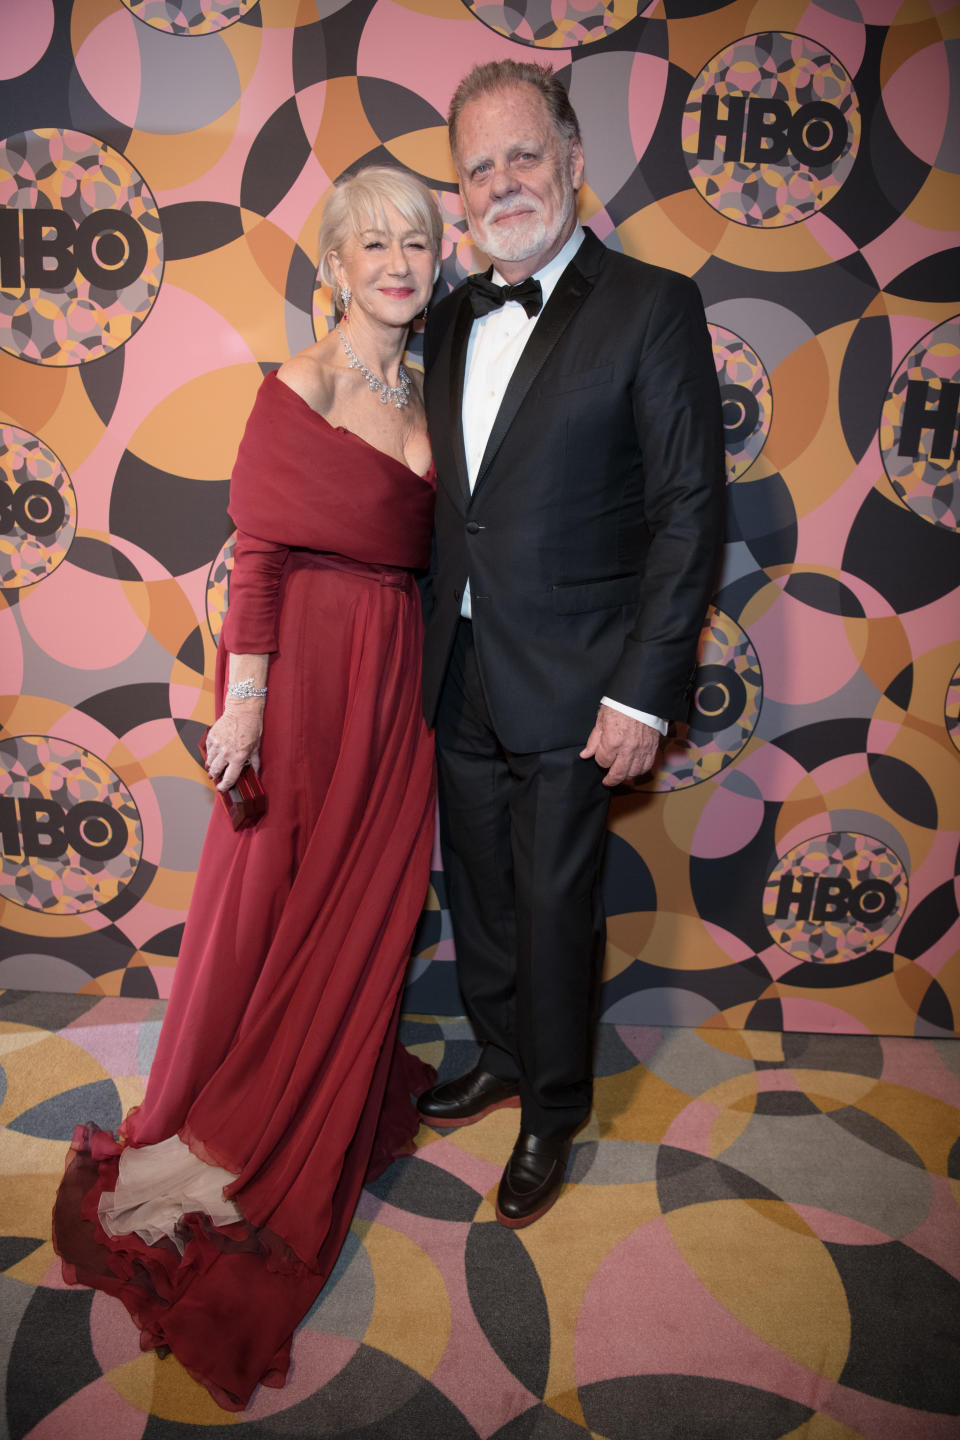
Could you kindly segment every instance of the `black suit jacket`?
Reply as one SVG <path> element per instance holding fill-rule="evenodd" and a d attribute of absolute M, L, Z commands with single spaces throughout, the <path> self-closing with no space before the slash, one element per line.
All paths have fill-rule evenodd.
<path fill-rule="evenodd" d="M 682 718 L 688 709 L 698 638 L 713 585 L 723 532 L 725 469 L 718 380 L 698 289 L 690 279 L 609 251 L 590 231 L 559 280 L 521 355 L 493 427 L 472 496 L 468 485 L 461 420 L 465 355 L 473 314 L 463 285 L 432 311 L 425 337 L 425 400 L 438 481 L 435 537 L 424 663 L 424 710 L 431 725 L 454 638 L 465 581 L 470 576 L 474 639 L 488 706 L 501 744 L 519 753 L 584 743 L 603 695 L 665 718 Z"/>

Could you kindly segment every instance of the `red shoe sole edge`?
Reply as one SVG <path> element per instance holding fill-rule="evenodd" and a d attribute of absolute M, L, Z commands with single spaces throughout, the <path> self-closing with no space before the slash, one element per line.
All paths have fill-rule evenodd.
<path fill-rule="evenodd" d="M 461 1118 L 450 1118 L 430 1117 L 420 1114 L 420 1122 L 431 1127 L 446 1129 L 461 1127 L 475 1123 L 494 1111 L 504 1108 L 520 1108 L 520 1096 L 512 1096 L 499 1101 L 472 1115 Z"/>
<path fill-rule="evenodd" d="M 532 1224 L 539 1219 L 551 1209 L 558 1199 L 563 1188 L 562 1183 L 554 1195 L 540 1208 L 528 1216 L 516 1219 L 505 1216 L 497 1205 L 495 1208 L 496 1218 L 499 1224 L 510 1229 L 520 1229 Z"/>

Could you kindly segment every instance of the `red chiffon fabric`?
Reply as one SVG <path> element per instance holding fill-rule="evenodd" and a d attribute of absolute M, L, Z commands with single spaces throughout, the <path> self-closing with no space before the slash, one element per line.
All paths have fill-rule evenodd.
<path fill-rule="evenodd" d="M 221 806 L 214 806 L 166 1017 L 143 1105 L 127 1116 L 121 1131 L 128 1145 L 146 1146 L 176 1134 L 202 1159 L 236 1176 L 225 1192 L 242 1212 L 243 1222 L 219 1227 L 198 1213 L 188 1218 L 182 1256 L 172 1242 L 108 1236 L 97 1220 L 98 1197 L 116 1186 L 120 1147 L 108 1133 L 80 1125 L 54 1213 L 55 1240 L 68 1282 L 92 1285 L 122 1299 L 140 1328 L 143 1347 L 168 1346 L 226 1409 L 243 1409 L 257 1383 L 283 1384 L 293 1330 L 315 1299 L 337 1258 L 365 1178 L 411 1147 L 418 1120 L 410 1097 L 433 1082 L 433 1072 L 398 1045 L 399 1006 L 410 945 L 427 888 L 433 829 L 433 758 L 419 703 L 421 626 L 418 594 L 408 567 L 426 562 L 432 511 L 432 483 L 347 432 L 332 428 L 274 376 L 266 378 L 248 424 L 231 487 L 231 511 L 240 527 L 222 652 L 273 653 L 260 762 L 269 811 L 254 828 L 234 833 Z"/>

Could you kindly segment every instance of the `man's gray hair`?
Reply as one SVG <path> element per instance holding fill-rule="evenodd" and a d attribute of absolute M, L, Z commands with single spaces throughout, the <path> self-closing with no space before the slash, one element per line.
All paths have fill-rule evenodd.
<path fill-rule="evenodd" d="M 456 164 L 458 120 L 465 105 L 480 96 L 522 84 L 532 86 L 542 95 L 557 131 L 565 141 L 579 141 L 581 137 L 579 123 L 566 90 L 550 67 L 530 62 L 521 62 L 507 59 L 477 65 L 461 80 L 451 100 L 448 117 L 450 147 Z"/>

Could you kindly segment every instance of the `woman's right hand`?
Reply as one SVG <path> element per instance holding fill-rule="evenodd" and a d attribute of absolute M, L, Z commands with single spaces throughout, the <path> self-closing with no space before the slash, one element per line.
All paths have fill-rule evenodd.
<path fill-rule="evenodd" d="M 228 700 L 221 716 L 209 729 L 206 742 L 206 769 L 220 791 L 227 791 L 234 786 L 246 763 L 250 763 L 255 770 L 259 769 L 259 748 L 263 725 L 263 703 L 255 700 L 243 700 L 233 704 Z"/>

